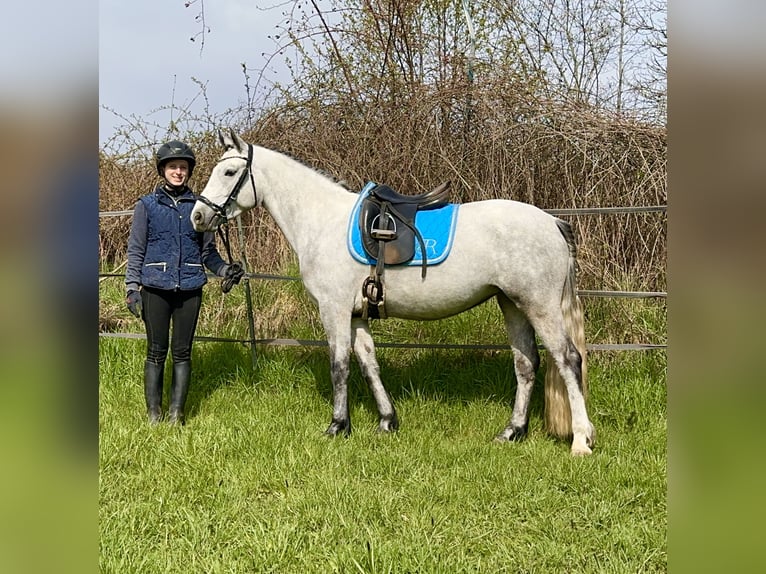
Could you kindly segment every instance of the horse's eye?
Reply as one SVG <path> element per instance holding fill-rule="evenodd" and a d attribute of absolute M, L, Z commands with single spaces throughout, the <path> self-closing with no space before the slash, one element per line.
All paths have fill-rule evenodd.
<path fill-rule="evenodd" d="M 226 169 L 224 173 L 225 176 L 230 177 L 234 176 L 236 174 L 236 170 L 234 169 Z"/>

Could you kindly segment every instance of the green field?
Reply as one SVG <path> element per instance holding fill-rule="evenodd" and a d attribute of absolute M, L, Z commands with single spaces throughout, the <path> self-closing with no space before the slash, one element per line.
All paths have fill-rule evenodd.
<path fill-rule="evenodd" d="M 248 348 L 234 344 L 202 342 L 195 345 L 193 380 L 185 427 L 149 426 L 145 420 L 142 385 L 144 340 L 102 339 L 100 345 L 100 564 L 101 572 L 311 573 L 602 572 L 667 572 L 666 352 L 591 353 L 589 360 L 589 414 L 599 433 L 593 456 L 572 458 L 568 444 L 549 438 L 542 430 L 542 385 L 536 387 L 531 407 L 530 434 L 522 444 L 498 444 L 491 440 L 507 423 L 515 386 L 510 352 L 379 349 L 382 374 L 399 412 L 401 430 L 390 436 L 377 436 L 375 406 L 354 364 L 350 382 L 352 437 L 329 439 L 322 434 L 331 416 L 331 388 L 326 348 L 259 348 L 255 368 Z M 433 323 L 378 322 L 373 330 L 378 341 L 502 342 L 497 309 L 487 304 L 465 315 Z M 198 334 L 240 333 L 245 321 L 231 322 L 241 290 L 225 305 L 209 291 Z M 321 337 L 314 319 L 307 317 L 273 336 Z M 275 289 L 256 293 L 257 317 L 269 317 Z M 281 307 L 300 313 L 304 302 L 299 283 L 285 288 L 298 302 Z M 592 308 L 589 329 L 601 332 L 602 308 Z M 658 327 L 652 310 L 636 322 Z M 140 332 L 140 324 L 127 319 L 131 331 Z"/>

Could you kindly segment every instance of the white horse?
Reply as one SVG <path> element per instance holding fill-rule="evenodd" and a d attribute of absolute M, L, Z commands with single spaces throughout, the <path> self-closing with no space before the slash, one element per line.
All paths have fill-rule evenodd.
<path fill-rule="evenodd" d="M 451 253 L 442 263 L 429 268 L 424 279 L 418 266 L 391 266 L 385 268 L 385 306 L 388 316 L 417 320 L 438 319 L 461 313 L 494 296 L 502 312 L 513 353 L 517 388 L 510 422 L 495 440 L 514 441 L 524 438 L 528 429 L 528 407 L 539 359 L 535 333 L 549 353 L 545 382 L 547 432 L 564 439 L 572 437 L 571 452 L 576 455 L 591 454 L 596 432 L 587 415 L 585 398 L 587 394 L 583 313 L 575 288 L 576 249 L 571 228 L 567 223 L 531 205 L 509 200 L 486 200 L 460 205 Z M 347 248 L 348 221 L 359 195 L 344 188 L 341 184 L 284 154 L 246 143 L 234 131 L 217 135 L 224 151 L 190 216 L 196 231 L 213 230 L 223 222 L 260 205 L 267 209 L 297 255 L 304 287 L 317 304 L 329 347 L 333 393 L 333 412 L 327 435 L 351 432 L 347 387 L 350 355 L 352 348 L 376 402 L 381 433 L 398 429 L 397 412 L 382 382 L 368 321 L 362 318 L 363 297 L 362 284 L 370 274 L 370 266 L 354 261 Z"/>

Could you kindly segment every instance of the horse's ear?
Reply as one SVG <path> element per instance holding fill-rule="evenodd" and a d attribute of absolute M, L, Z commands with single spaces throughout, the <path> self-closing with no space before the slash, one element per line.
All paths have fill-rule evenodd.
<path fill-rule="evenodd" d="M 234 144 L 240 153 L 245 153 L 247 149 L 247 143 L 230 127 L 230 134 Z"/>
<path fill-rule="evenodd" d="M 237 146 L 236 145 L 233 139 L 226 134 L 222 130 L 218 129 L 218 138 L 219 142 L 226 152 L 227 151 Z"/>

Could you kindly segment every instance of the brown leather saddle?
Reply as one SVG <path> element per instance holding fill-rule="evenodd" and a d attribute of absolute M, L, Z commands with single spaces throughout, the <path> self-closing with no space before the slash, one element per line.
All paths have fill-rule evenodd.
<path fill-rule="evenodd" d="M 363 200 L 359 213 L 359 226 L 362 245 L 365 251 L 376 263 L 362 285 L 363 298 L 362 319 L 375 318 L 383 319 L 387 317 L 385 306 L 385 288 L 383 278 L 385 265 L 399 264 L 411 260 L 415 255 L 417 239 L 422 254 L 421 275 L 425 280 L 427 266 L 425 241 L 415 225 L 415 217 L 418 211 L 441 208 L 448 204 L 450 181 L 446 181 L 431 191 L 417 195 L 403 195 L 384 185 L 376 185 Z"/>
<path fill-rule="evenodd" d="M 378 185 L 371 189 L 363 201 L 359 214 L 359 226 L 363 248 L 369 256 L 379 262 L 388 265 L 401 264 L 414 258 L 416 247 L 415 241 L 418 241 L 423 255 L 422 276 L 425 277 L 426 271 L 425 245 L 422 237 L 415 225 L 415 217 L 418 211 L 444 207 L 448 203 L 450 188 L 450 181 L 446 181 L 431 191 L 417 195 L 407 195 L 398 193 L 386 185 Z"/>

